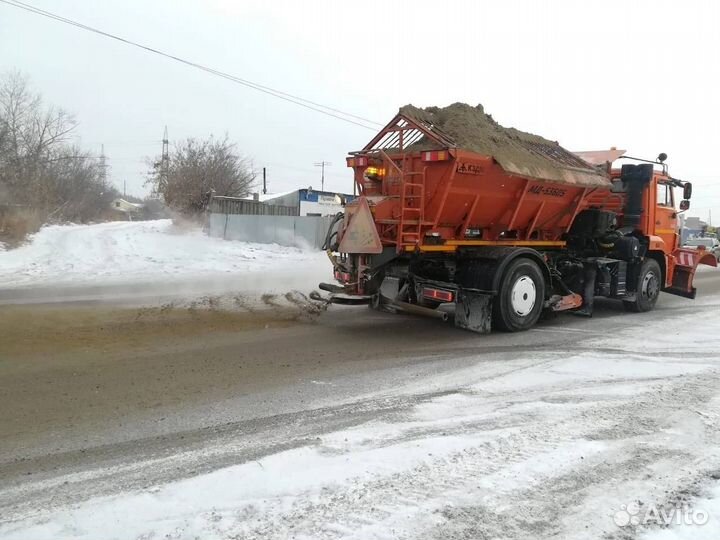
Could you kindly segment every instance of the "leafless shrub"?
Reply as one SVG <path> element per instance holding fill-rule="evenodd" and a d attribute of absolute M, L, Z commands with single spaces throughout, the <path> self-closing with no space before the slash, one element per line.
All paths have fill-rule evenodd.
<path fill-rule="evenodd" d="M 255 176 L 250 162 L 238 153 L 234 144 L 226 137 L 220 140 L 211 137 L 203 140 L 189 138 L 176 144 L 170 156 L 169 165 L 165 172 L 160 157 L 151 161 L 151 169 L 148 176 L 148 181 L 170 207 L 187 217 L 196 217 L 202 214 L 206 208 L 212 195 L 231 196 L 240 197 L 249 195 L 255 182 Z"/>

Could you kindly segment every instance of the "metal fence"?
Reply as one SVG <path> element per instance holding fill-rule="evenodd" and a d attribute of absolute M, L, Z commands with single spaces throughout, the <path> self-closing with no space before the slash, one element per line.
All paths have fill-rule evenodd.
<path fill-rule="evenodd" d="M 212 214 L 241 215 L 258 215 L 281 216 L 297 216 L 299 212 L 297 207 L 269 205 L 258 201 L 243 199 L 232 197 L 215 196 L 210 200 L 209 211 Z"/>
<path fill-rule="evenodd" d="M 311 249 L 321 249 L 333 216 L 283 216 L 261 215 L 247 215 L 212 213 L 209 216 L 208 231 L 210 236 L 232 240 L 283 245 Z"/>

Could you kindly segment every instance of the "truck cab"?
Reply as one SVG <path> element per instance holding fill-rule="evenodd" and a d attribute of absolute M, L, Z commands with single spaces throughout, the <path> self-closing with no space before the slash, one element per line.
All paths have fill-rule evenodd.
<path fill-rule="evenodd" d="M 656 161 L 628 157 L 625 159 L 641 162 L 641 165 L 627 165 L 609 171 L 613 182 L 612 192 L 622 193 L 624 198 L 623 209 L 618 212 L 624 224 L 629 218 L 634 226 L 648 239 L 648 255 L 658 261 L 662 274 L 661 291 L 694 299 L 696 293 L 692 281 L 698 264 L 708 264 L 713 265 L 708 253 L 702 250 L 690 250 L 681 246 L 679 230 L 679 213 L 689 210 L 693 184 L 670 176 L 665 160 L 667 154 L 661 154 Z M 627 210 L 635 204 L 630 200 L 633 196 L 637 197 L 637 216 L 627 216 Z M 639 177 L 628 182 L 629 171 L 642 171 Z M 641 192 L 637 195 L 630 192 L 641 187 Z"/>

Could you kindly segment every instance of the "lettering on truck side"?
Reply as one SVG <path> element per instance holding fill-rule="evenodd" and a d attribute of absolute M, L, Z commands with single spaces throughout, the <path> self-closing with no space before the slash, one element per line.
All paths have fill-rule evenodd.
<path fill-rule="evenodd" d="M 458 162 L 456 166 L 456 172 L 462 174 L 480 174 L 484 172 L 483 168 L 479 165 L 470 163 Z"/>
<path fill-rule="evenodd" d="M 540 195 L 546 195 L 556 197 L 563 197 L 567 191 L 564 189 L 539 185 L 533 185 L 528 188 L 528 193 Z"/>

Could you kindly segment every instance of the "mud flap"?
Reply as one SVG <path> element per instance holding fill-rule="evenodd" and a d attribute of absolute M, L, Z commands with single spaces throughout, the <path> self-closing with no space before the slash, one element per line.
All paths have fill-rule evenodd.
<path fill-rule="evenodd" d="M 479 333 L 490 333 L 491 329 L 492 309 L 492 296 L 482 293 L 465 289 L 458 289 L 456 296 L 455 326 L 461 328 Z"/>
<path fill-rule="evenodd" d="M 594 306 L 595 287 L 597 274 L 597 263 L 594 261 L 588 261 L 583 264 L 584 269 L 583 284 L 584 292 L 582 296 L 582 303 L 580 308 L 573 312 L 574 314 L 587 317 L 592 317 Z"/>

